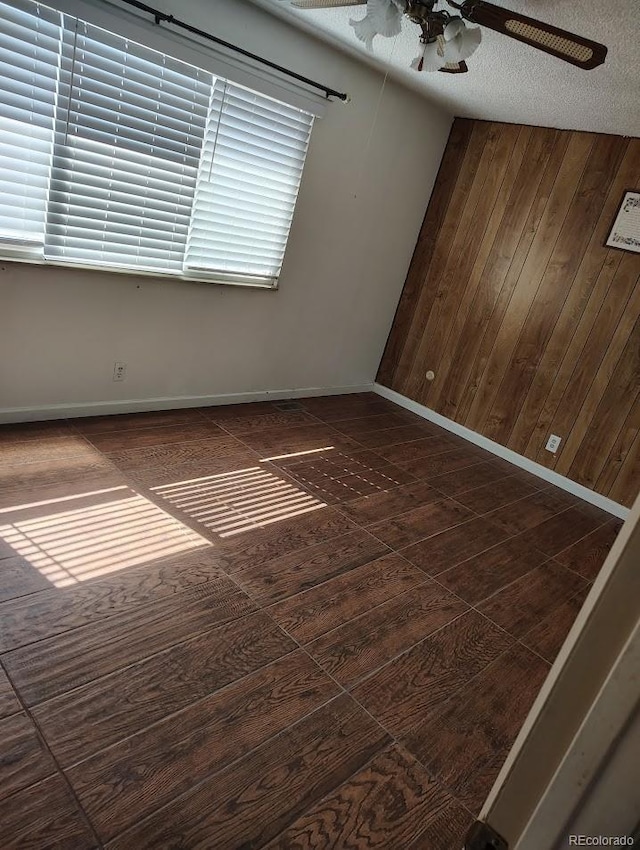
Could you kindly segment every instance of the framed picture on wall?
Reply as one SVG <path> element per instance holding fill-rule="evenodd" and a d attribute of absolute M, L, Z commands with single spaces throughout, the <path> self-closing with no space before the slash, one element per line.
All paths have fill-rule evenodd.
<path fill-rule="evenodd" d="M 640 191 L 626 191 L 605 245 L 610 247 L 632 252 L 640 253 Z"/>

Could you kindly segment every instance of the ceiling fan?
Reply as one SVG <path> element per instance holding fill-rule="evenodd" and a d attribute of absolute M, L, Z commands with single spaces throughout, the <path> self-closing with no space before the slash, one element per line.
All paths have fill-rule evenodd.
<path fill-rule="evenodd" d="M 366 16 L 361 20 L 350 20 L 356 36 L 370 48 L 376 35 L 390 37 L 400 33 L 403 15 L 421 28 L 421 54 L 410 64 L 417 71 L 439 71 L 449 73 L 463 73 L 468 71 L 466 61 L 475 51 L 481 42 L 482 32 L 478 27 L 468 27 L 466 22 L 471 22 L 503 34 L 586 70 L 593 69 L 604 62 L 608 49 L 603 45 L 540 21 L 500 7 L 484 0 L 380 0 L 291 0 L 291 5 L 303 9 L 318 9 L 366 5 Z M 453 15 L 446 9 L 447 4 L 459 13 Z"/>

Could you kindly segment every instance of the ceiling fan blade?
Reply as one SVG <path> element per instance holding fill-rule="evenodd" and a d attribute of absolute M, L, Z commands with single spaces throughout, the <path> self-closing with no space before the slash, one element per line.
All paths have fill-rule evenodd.
<path fill-rule="evenodd" d="M 460 5 L 453 3 L 465 19 L 494 30 L 584 69 L 593 69 L 604 62 L 607 52 L 606 46 L 545 23 L 494 5 L 484 0 L 466 0 Z"/>
<path fill-rule="evenodd" d="M 315 9 L 330 8 L 345 7 L 361 5 L 366 5 L 367 0 L 292 0 L 291 5 L 298 8 L 305 9 Z"/>

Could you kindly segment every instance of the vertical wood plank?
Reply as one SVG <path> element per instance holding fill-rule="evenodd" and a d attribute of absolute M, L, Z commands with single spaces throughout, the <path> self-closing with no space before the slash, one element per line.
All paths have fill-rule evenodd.
<path fill-rule="evenodd" d="M 575 277 L 589 247 L 591 238 L 624 150 L 618 138 L 613 136 L 604 136 L 596 138 L 539 287 L 528 313 L 514 353 L 512 363 L 506 374 L 487 422 L 485 433 L 492 438 L 522 452 L 537 418 L 537 410 L 530 409 L 527 404 L 532 383 L 537 375 L 545 375 L 539 368 L 542 359 L 574 283 Z"/>
<path fill-rule="evenodd" d="M 405 343 L 407 330 L 412 321 L 416 299 L 419 295 L 420 288 L 428 272 L 435 248 L 437 238 L 444 221 L 455 190 L 456 184 L 467 150 L 474 123 L 470 119 L 456 118 L 453 123 L 448 141 L 443 156 L 434 187 L 416 245 L 408 273 L 377 375 L 377 382 L 390 387 L 395 378 L 396 369 Z"/>
<path fill-rule="evenodd" d="M 468 146 L 468 150 L 457 178 L 454 192 L 445 217 L 438 233 L 429 268 L 425 273 L 410 322 L 406 330 L 404 346 L 394 376 L 394 388 L 402 387 L 399 391 L 406 391 L 406 381 L 412 370 L 416 351 L 421 341 L 435 295 L 433 288 L 430 284 L 430 269 L 439 270 L 448 257 L 451 243 L 457 229 L 459 219 L 491 129 L 492 124 L 483 122 L 474 122 Z"/>
<path fill-rule="evenodd" d="M 634 447 L 636 439 L 640 433 L 640 394 L 638 394 L 623 425 L 620 430 L 601 472 L 594 485 L 599 492 L 609 495 L 614 484 L 624 466 L 627 457 Z"/>
<path fill-rule="evenodd" d="M 485 428 L 493 432 L 495 428 L 494 422 L 500 414 L 491 414 L 502 380 L 512 361 L 513 353 L 531 306 L 534 302 L 561 228 L 565 220 L 576 190 L 576 172 L 581 175 L 587 162 L 593 143 L 593 138 L 587 134 L 577 133 L 571 136 L 564 158 L 537 231 L 514 290 L 466 423 L 470 427 L 483 433 Z"/>
<path fill-rule="evenodd" d="M 592 329 L 597 307 L 607 298 L 610 285 L 621 260 L 621 252 L 607 249 L 605 244 L 609 229 L 625 189 L 634 182 L 640 147 L 636 147 L 623 138 L 609 137 L 614 139 L 623 157 L 613 178 L 590 241 L 576 275 L 568 297 L 540 361 L 539 367 L 509 443 L 516 450 L 534 458 L 543 447 L 549 434 L 548 427 L 554 404 L 558 404 L 557 385 L 563 382 L 562 369 L 571 363 L 571 356 L 567 363 L 566 353 L 573 344 L 584 346 Z"/>
<path fill-rule="evenodd" d="M 581 348 L 577 344 L 570 349 L 570 361 L 566 364 L 567 379 L 563 382 L 562 393 L 548 431 L 563 437 L 565 441 L 559 456 L 552 455 L 541 447 L 535 459 L 565 475 L 585 432 L 598 399 L 602 393 L 617 362 L 626 338 L 631 331 L 640 307 L 640 282 L 636 258 L 631 255 L 614 252 L 621 257 L 611 284 Z M 581 337 L 576 334 L 576 344 Z M 582 413 L 585 403 L 588 408 Z"/>
<path fill-rule="evenodd" d="M 583 355 L 590 356 L 600 362 L 606 348 L 604 341 L 608 336 L 606 332 L 597 333 L 604 327 L 599 322 L 603 319 L 602 312 L 603 302 L 611 296 L 615 297 L 614 283 L 622 258 L 619 252 L 611 250 L 607 253 L 605 261 L 595 282 L 581 316 L 570 316 L 569 333 L 560 320 L 554 334 L 557 338 L 555 343 L 558 347 L 565 346 L 556 368 L 552 370 L 552 381 L 545 398 L 539 409 L 538 418 L 526 448 L 526 454 L 544 465 L 552 466 L 556 458 L 544 449 L 549 435 L 554 432 L 552 424 L 578 362 Z M 630 292 L 621 292 L 618 301 L 621 310 L 628 299 Z M 619 319 L 619 315 L 615 315 L 614 326 Z"/>
<path fill-rule="evenodd" d="M 592 487 L 601 472 L 610 451 L 639 392 L 640 384 L 640 317 L 638 317 L 620 358 L 618 364 L 609 381 L 581 442 L 569 471 L 571 478 L 579 483 Z"/>
<path fill-rule="evenodd" d="M 467 283 L 489 218 L 493 209 L 500 186 L 519 135 L 519 129 L 516 125 L 498 126 L 493 127 L 477 169 L 475 179 L 469 193 L 445 264 L 436 282 L 432 276 L 431 286 L 435 286 L 435 295 L 428 319 L 414 359 L 412 371 L 407 384 L 407 391 L 426 403 L 430 384 L 423 379 L 425 371 L 436 366 L 453 318 L 463 296 L 463 282 Z"/>
<path fill-rule="evenodd" d="M 638 494 L 638 483 L 640 480 L 640 432 L 636 438 L 609 492 L 609 497 L 625 505 L 631 506 Z"/>
<path fill-rule="evenodd" d="M 569 475 L 574 460 L 589 431 L 599 405 L 610 383 L 623 365 L 622 358 L 626 344 L 632 333 L 640 313 L 640 276 L 634 273 L 635 281 L 631 296 L 625 305 L 618 323 L 607 340 L 608 344 L 601 362 L 595 372 L 590 370 L 581 362 L 577 364 L 576 369 L 582 379 L 579 383 L 575 374 L 565 396 L 564 409 L 572 411 L 571 419 L 572 424 L 566 432 L 569 435 L 562 450 L 557 457 L 555 468 L 561 474 Z M 579 387 L 584 400 L 579 408 L 575 408 L 577 391 Z M 600 458 L 600 450 L 596 455 Z M 581 390 L 585 385 L 587 390 Z"/>
<path fill-rule="evenodd" d="M 496 312 L 500 313 L 500 299 L 519 244 L 525 237 L 525 228 L 548 163 L 560 136 L 558 131 L 534 127 L 521 167 L 517 174 L 488 258 L 485 263 L 474 298 L 461 329 L 456 329 L 439 368 L 441 383 L 440 392 L 429 402 L 447 417 L 463 421 L 462 411 L 465 400 L 471 396 L 471 387 L 465 395 L 472 372 L 481 360 L 480 350 L 484 337 L 482 330 L 488 328 Z"/>
<path fill-rule="evenodd" d="M 569 143 L 569 135 L 560 135 L 552 151 L 526 222 L 523 234 L 513 254 L 505 280 L 500 290 L 496 304 L 486 325 L 476 327 L 471 331 L 482 336 L 473 368 L 467 380 L 458 409 L 457 420 L 468 427 L 472 427 L 470 413 L 482 384 L 483 379 L 495 342 L 530 250 L 537 233 Z"/>
<path fill-rule="evenodd" d="M 477 252 L 473 256 L 470 243 L 465 244 L 463 249 L 470 265 L 469 270 L 467 283 L 460 293 L 449 281 L 446 288 L 455 295 L 450 296 L 451 305 L 446 330 L 446 340 L 442 345 L 434 344 L 430 360 L 437 379 L 432 383 L 423 383 L 422 398 L 432 406 L 439 406 L 441 393 L 446 387 L 446 379 L 453 360 L 457 355 L 461 330 L 478 293 L 483 271 L 496 240 L 496 235 L 503 222 L 508 201 L 528 150 L 532 132 L 531 127 L 521 127 L 511 146 L 504 168 L 491 167 L 493 180 L 485 182 L 482 199 L 476 210 L 476 218 L 481 224 L 483 231 Z M 497 192 L 492 192 L 492 183 L 497 186 Z M 459 269 L 456 278 L 461 274 Z"/>

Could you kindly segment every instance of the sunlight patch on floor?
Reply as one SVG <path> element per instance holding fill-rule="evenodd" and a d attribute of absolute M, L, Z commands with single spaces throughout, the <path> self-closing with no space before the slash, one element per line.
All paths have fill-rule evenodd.
<path fill-rule="evenodd" d="M 14 506 L 0 510 L 0 537 L 56 587 L 63 587 L 164 557 L 211 545 L 207 540 L 153 503 L 127 486 L 113 488 L 35 503 Z"/>
<path fill-rule="evenodd" d="M 264 458 L 261 459 L 261 462 L 266 462 L 278 460 L 287 460 L 293 458 L 307 458 L 307 456 L 316 455 L 328 451 L 333 450 L 334 446 L 325 446 L 323 447 L 317 448 L 290 453 L 276 455 Z"/>
<path fill-rule="evenodd" d="M 252 467 L 244 469 L 150 488 L 173 506 L 204 525 L 223 538 L 230 537 L 326 507 L 325 503 L 287 481 L 260 467 Z"/>

